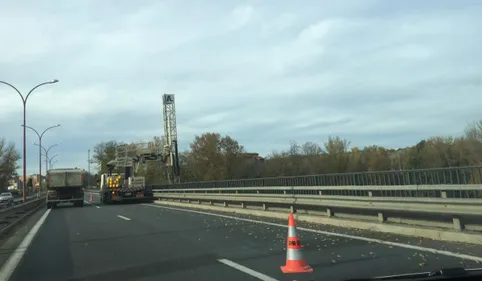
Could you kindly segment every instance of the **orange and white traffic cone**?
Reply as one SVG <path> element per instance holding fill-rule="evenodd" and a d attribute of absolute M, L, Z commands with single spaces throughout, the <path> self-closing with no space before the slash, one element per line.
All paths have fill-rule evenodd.
<path fill-rule="evenodd" d="M 93 203 L 94 202 L 93 195 L 92 193 L 90 196 L 90 202 Z"/>
<path fill-rule="evenodd" d="M 302 246 L 300 241 L 297 235 L 296 228 L 295 220 L 293 214 L 289 215 L 288 227 L 287 248 L 286 265 L 281 267 L 281 271 L 284 273 L 305 273 L 314 272 L 311 266 L 307 264 L 303 257 L 302 252 Z"/>

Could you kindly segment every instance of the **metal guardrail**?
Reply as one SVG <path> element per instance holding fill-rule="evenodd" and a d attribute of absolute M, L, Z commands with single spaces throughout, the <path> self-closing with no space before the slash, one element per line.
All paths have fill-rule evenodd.
<path fill-rule="evenodd" d="M 467 167 L 458 167 L 429 169 L 390 171 L 382 171 L 351 173 L 343 173 L 314 175 L 283 177 L 261 178 L 195 182 L 190 182 L 168 185 L 156 185 L 152 187 L 155 189 L 178 188 L 202 188 L 225 187 L 243 187 L 284 186 L 369 186 L 378 185 L 382 186 L 403 185 L 433 185 L 452 184 L 457 185 L 482 184 L 482 166 L 469 166 Z"/>
<path fill-rule="evenodd" d="M 415 185 L 381 186 L 377 185 L 365 186 L 284 186 L 250 187 L 208 188 L 191 188 L 155 189 L 154 196 L 162 200 L 183 200 L 205 202 L 210 204 L 221 203 L 225 206 L 232 204 L 246 208 L 247 205 L 261 206 L 264 211 L 271 207 L 288 207 L 293 211 L 300 209 L 307 211 L 323 211 L 327 217 L 331 217 L 338 213 L 345 215 L 349 214 L 357 216 L 374 216 L 380 222 L 386 222 L 390 217 L 397 218 L 396 221 L 412 219 L 412 223 L 418 220 L 420 225 L 432 224 L 439 226 L 450 222 L 450 227 L 460 231 L 470 224 L 470 228 L 482 231 L 482 227 L 472 227 L 472 225 L 482 225 L 482 183 L 473 185 Z"/>
<path fill-rule="evenodd" d="M 21 197 L 15 197 L 13 200 L 13 202 L 4 202 L 0 203 L 0 210 L 3 209 L 11 207 L 16 205 L 24 203 L 23 202 L 23 198 Z M 27 201 L 38 198 L 39 195 L 37 194 L 33 195 L 31 195 L 27 196 Z M 45 193 L 41 193 L 43 194 L 39 196 L 41 196 Z"/>
<path fill-rule="evenodd" d="M 41 196 L 40 198 L 31 199 L 28 201 L 8 208 L 0 209 L 0 236 L 5 233 L 20 221 L 31 213 L 36 210 L 45 203 L 45 197 Z"/>

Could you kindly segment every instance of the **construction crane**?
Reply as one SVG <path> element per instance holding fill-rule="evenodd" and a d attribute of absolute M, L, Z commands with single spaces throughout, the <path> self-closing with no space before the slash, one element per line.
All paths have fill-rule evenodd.
<path fill-rule="evenodd" d="M 166 158 L 165 163 L 168 168 L 167 173 L 167 177 L 169 184 L 176 183 L 180 183 L 180 168 L 179 159 L 178 144 L 177 131 L 176 118 L 175 103 L 175 99 L 173 94 L 163 94 L 163 106 L 164 128 L 164 134 L 165 142 L 164 151 Z"/>
<path fill-rule="evenodd" d="M 164 144 L 163 151 L 153 143 L 121 144 L 116 147 L 115 159 L 108 162 L 105 166 L 107 169 L 102 171 L 103 173 L 100 180 L 97 180 L 105 190 L 107 199 L 112 199 L 111 192 L 114 196 L 118 194 L 122 196 L 125 192 L 129 196 L 138 190 L 131 190 L 135 186 L 140 190 L 145 184 L 143 177 L 133 177 L 134 173 L 137 173 L 140 164 L 144 164 L 147 161 L 158 161 L 160 165 L 164 164 L 167 168 L 166 173 L 169 184 L 180 182 L 180 170 L 175 106 L 175 99 L 173 94 L 163 94 Z M 122 174 L 112 174 L 114 169 L 118 170 L 122 169 Z M 116 190 L 107 190 L 112 187 Z M 124 189 L 116 189 L 120 187 Z"/>

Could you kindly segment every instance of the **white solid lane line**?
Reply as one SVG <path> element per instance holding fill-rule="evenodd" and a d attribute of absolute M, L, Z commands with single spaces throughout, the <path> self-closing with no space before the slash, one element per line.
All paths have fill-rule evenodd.
<path fill-rule="evenodd" d="M 128 221 L 132 219 L 119 215 L 116 215 L 120 218 L 125 220 L 129 220 Z"/>
<path fill-rule="evenodd" d="M 374 243 L 384 244 L 385 245 L 403 248 L 443 255 L 463 259 L 470 260 L 478 262 L 482 262 L 482 257 L 465 254 L 462 254 L 445 250 L 440 250 L 432 248 L 414 245 L 388 241 L 384 240 L 353 235 L 332 232 L 313 229 L 306 228 L 302 227 L 297 227 L 297 230 L 339 237 L 351 239 L 364 241 Z M 285 228 L 287 228 L 287 225 L 256 220 L 243 218 L 232 216 L 213 213 L 202 211 L 157 205 L 155 204 L 142 204 L 140 205 L 147 206 L 168 209 L 186 212 L 189 212 L 213 216 L 226 218 L 236 220 L 249 222 L 268 225 Z"/>
<path fill-rule="evenodd" d="M 218 259 L 218 261 L 226 265 L 236 269 L 247 274 L 264 281 L 278 281 L 278 280 L 266 275 L 239 264 L 227 259 Z"/>
<path fill-rule="evenodd" d="M 9 258 L 0 270 L 0 280 L 9 280 L 9 279 L 21 260 L 25 252 L 26 252 L 32 241 L 42 225 L 45 221 L 51 210 L 52 209 L 47 209 L 46 211 L 29 232 L 18 247 L 16 249 L 10 256 Z"/>
<path fill-rule="evenodd" d="M 84 201 L 85 203 L 90 204 L 91 204 L 91 203 L 85 200 Z"/>
<path fill-rule="evenodd" d="M 95 206 L 97 208 L 101 208 L 99 206 Z"/>

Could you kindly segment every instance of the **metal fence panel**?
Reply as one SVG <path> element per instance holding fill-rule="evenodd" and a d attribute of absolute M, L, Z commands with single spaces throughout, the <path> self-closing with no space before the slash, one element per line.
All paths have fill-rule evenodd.
<path fill-rule="evenodd" d="M 462 184 L 481 184 L 482 166 L 468 166 L 466 167 L 459 167 L 428 169 L 391 171 L 362 172 L 356 173 L 347 173 L 327 174 L 303 176 L 281 177 L 262 178 L 229 180 L 194 182 L 190 182 L 168 185 L 158 185 L 152 187 L 156 189 L 181 188 L 202 188 L 225 187 L 252 187 L 275 186 L 347 186 L 386 185 L 384 186 L 397 185 L 425 185 Z"/>

